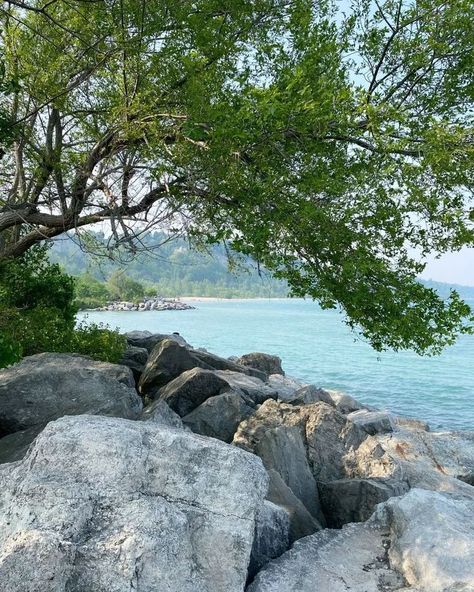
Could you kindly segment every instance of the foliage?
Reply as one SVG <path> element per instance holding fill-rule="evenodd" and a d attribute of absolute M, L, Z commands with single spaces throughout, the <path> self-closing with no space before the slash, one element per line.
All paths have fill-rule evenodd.
<path fill-rule="evenodd" d="M 104 327 L 82 325 L 75 327 L 75 316 L 77 309 L 73 302 L 74 292 L 74 279 L 60 271 L 59 265 L 48 263 L 46 247 L 39 247 L 31 250 L 21 258 L 0 263 L 0 368 L 18 361 L 21 357 L 46 351 L 55 352 L 74 352 L 86 354 L 98 359 L 117 361 L 125 347 L 124 337 Z"/>
<path fill-rule="evenodd" d="M 123 271 L 117 270 L 112 273 L 107 282 L 107 289 L 112 298 L 116 300 L 124 300 L 136 302 L 141 300 L 144 295 L 144 288 L 142 284 L 128 277 Z"/>
<path fill-rule="evenodd" d="M 111 330 L 105 324 L 85 323 L 83 322 L 76 327 L 72 337 L 71 350 L 78 353 L 92 357 L 93 359 L 106 361 L 116 363 L 121 359 L 126 347 L 126 337 L 118 332 L 118 330 Z"/>
<path fill-rule="evenodd" d="M 15 310 L 6 308 L 2 305 L 0 308 L 0 368 L 8 366 L 20 360 L 22 356 L 23 350 L 22 346 L 14 330 L 18 325 L 18 321 L 19 313 Z"/>
<path fill-rule="evenodd" d="M 252 257 L 287 282 L 295 295 L 308 295 L 327 307 L 341 307 L 349 323 L 377 348 L 412 348 L 419 353 L 436 353 L 460 333 L 472 331 L 472 311 L 454 294 L 446 301 L 416 281 L 427 255 L 474 245 L 472 187 L 474 169 L 473 132 L 474 67 L 473 0 L 354 0 L 343 15 L 336 1 L 236 0 L 224 3 L 213 0 L 92 2 L 23 0 L 2 6 L 2 40 L 7 80 L 19 73 L 17 89 L 2 99 L 20 136 L 0 165 L 4 199 L 0 204 L 0 257 L 19 256 L 37 242 L 97 222 L 110 221 L 110 240 L 102 251 L 110 257 L 115 243 L 134 252 L 142 247 L 141 234 L 154 225 L 203 243 L 230 241 L 236 250 Z"/>
<path fill-rule="evenodd" d="M 244 259 L 230 271 L 227 251 L 220 245 L 215 245 L 207 251 L 199 252 L 191 248 L 185 240 L 177 238 L 165 242 L 164 233 L 150 233 L 142 237 L 143 244 L 151 246 L 162 242 L 158 256 L 153 257 L 147 254 L 126 262 L 120 275 L 121 266 L 119 262 L 97 259 L 83 252 L 73 240 L 59 240 L 54 242 L 49 252 L 50 260 L 59 263 L 66 272 L 77 276 L 75 280 L 76 305 L 82 309 L 101 307 L 112 299 L 133 300 L 144 292 L 145 296 L 152 297 L 158 295 L 165 297 L 188 296 L 199 296 L 231 298 L 266 297 L 284 297 L 288 295 L 288 287 L 285 282 L 274 280 L 266 269 L 257 270 L 254 261 Z M 116 276 L 137 281 L 142 285 L 134 296 L 121 294 L 112 296 L 109 287 L 114 271 Z M 105 239 L 102 234 L 96 233 L 92 235 L 96 244 L 104 244 Z M 107 276 L 110 280 L 105 283 Z"/>

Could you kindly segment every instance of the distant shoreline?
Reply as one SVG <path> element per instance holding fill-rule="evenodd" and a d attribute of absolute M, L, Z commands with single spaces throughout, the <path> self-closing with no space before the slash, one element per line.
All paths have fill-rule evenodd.
<path fill-rule="evenodd" d="M 181 296 L 176 299 L 186 302 L 202 302 L 237 301 L 247 301 L 252 300 L 256 301 L 281 300 L 295 300 L 295 298 L 281 297 L 241 297 L 212 297 L 190 296 Z"/>

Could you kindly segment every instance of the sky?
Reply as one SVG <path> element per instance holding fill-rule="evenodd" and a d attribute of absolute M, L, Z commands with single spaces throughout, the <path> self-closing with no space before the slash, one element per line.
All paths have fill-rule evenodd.
<path fill-rule="evenodd" d="M 474 286 L 474 249 L 465 248 L 456 253 L 451 253 L 444 255 L 439 259 L 429 258 L 427 266 L 421 277 L 427 279 L 449 283 L 453 283 L 470 286 Z"/>

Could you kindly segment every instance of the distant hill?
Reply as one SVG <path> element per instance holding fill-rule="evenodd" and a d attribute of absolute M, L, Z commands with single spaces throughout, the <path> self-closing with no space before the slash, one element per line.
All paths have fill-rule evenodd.
<path fill-rule="evenodd" d="M 127 276 L 150 286 L 156 287 L 158 293 L 163 296 L 200 296 L 233 298 L 262 297 L 284 297 L 288 295 L 288 288 L 285 282 L 275 280 L 268 272 L 258 273 L 254 262 L 249 259 L 243 260 L 243 267 L 236 273 L 229 272 L 228 257 L 223 246 L 213 246 L 209 254 L 193 251 L 184 239 L 175 239 L 165 243 L 154 253 L 145 253 L 129 263 L 121 265 L 102 258 L 95 258 L 83 252 L 71 238 L 65 236 L 55 241 L 50 252 L 51 260 L 60 264 L 68 274 L 77 275 L 88 273 L 100 280 L 106 280 L 116 269 L 125 269 Z M 429 280 L 422 280 L 423 284 L 436 290 L 443 297 L 448 297 L 450 289 L 456 289 L 465 301 L 474 302 L 474 287 L 443 283 Z M 159 233 L 152 233 L 145 238 L 145 244 L 155 245 L 165 241 L 166 235 Z M 96 233 L 93 238 L 100 242 L 104 238 L 100 233 Z"/>
<path fill-rule="evenodd" d="M 161 296 L 201 296 L 230 298 L 269 297 L 287 297 L 288 288 L 285 282 L 276 280 L 267 272 L 258 273 L 255 263 L 248 259 L 244 260 L 235 273 L 229 271 L 228 257 L 223 246 L 213 246 L 210 250 L 210 254 L 198 252 L 191 249 L 184 239 L 176 239 L 163 243 L 155 253 L 145 253 L 129 263 L 122 265 L 103 258 L 96 258 L 83 252 L 75 242 L 66 236 L 54 242 L 50 252 L 51 261 L 59 263 L 67 273 L 76 276 L 87 273 L 100 280 L 106 280 L 116 269 L 124 269 L 128 277 L 154 287 Z M 155 245 L 165 241 L 166 235 L 159 233 L 154 233 L 145 238 L 145 244 Z M 103 238 L 99 233 L 93 237 L 99 241 Z"/>

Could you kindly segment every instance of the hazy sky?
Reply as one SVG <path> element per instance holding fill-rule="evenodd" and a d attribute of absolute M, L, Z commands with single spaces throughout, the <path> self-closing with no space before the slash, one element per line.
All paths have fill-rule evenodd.
<path fill-rule="evenodd" d="M 474 286 L 474 249 L 468 249 L 466 248 L 457 253 L 447 254 L 438 259 L 430 258 L 427 266 L 422 276 L 423 278 L 450 283 L 455 283 L 465 285 Z"/>

